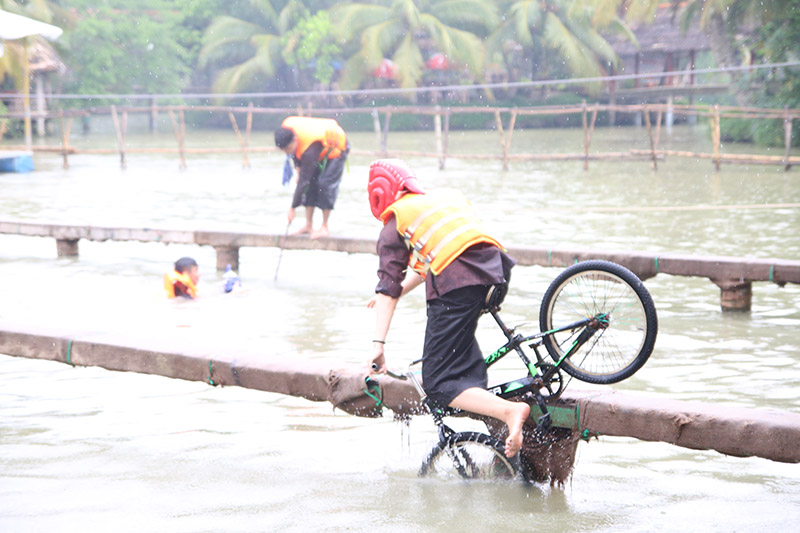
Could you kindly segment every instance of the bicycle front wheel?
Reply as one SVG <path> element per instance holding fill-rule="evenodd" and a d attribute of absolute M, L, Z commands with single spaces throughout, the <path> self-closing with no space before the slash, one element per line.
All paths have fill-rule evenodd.
<path fill-rule="evenodd" d="M 651 296 L 639 278 L 625 267 L 606 261 L 586 261 L 570 266 L 557 276 L 545 292 L 540 309 L 540 328 L 544 333 L 587 319 L 595 319 L 599 326 L 591 337 L 565 359 L 585 326 L 545 335 L 543 342 L 548 352 L 566 373 L 585 382 L 601 384 L 615 383 L 629 377 L 642 367 L 652 353 L 657 333 L 657 315 Z"/>
<path fill-rule="evenodd" d="M 506 457 L 504 451 L 504 443 L 498 439 L 486 434 L 475 432 L 461 432 L 453 435 L 443 442 L 439 442 L 432 450 L 424 462 L 418 475 L 423 476 L 447 478 L 459 478 L 471 480 L 510 480 L 517 477 L 519 470 L 519 452 L 512 458 Z"/>

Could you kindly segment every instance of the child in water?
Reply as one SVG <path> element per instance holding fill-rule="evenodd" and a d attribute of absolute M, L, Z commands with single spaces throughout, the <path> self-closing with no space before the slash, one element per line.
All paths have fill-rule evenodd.
<path fill-rule="evenodd" d="M 193 299 L 197 297 L 197 285 L 199 281 L 199 268 L 197 263 L 192 257 L 183 257 L 175 262 L 173 271 L 165 274 L 164 283 L 168 298 L 183 297 Z"/>

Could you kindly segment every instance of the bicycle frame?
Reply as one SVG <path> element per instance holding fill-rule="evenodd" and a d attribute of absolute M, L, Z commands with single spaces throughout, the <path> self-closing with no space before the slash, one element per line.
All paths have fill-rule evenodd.
<path fill-rule="evenodd" d="M 540 389 L 547 388 L 552 396 L 554 391 L 550 388 L 554 376 L 559 370 L 564 360 L 576 352 L 599 331 L 607 328 L 608 320 L 606 313 L 574 322 L 565 326 L 528 336 L 517 335 L 514 329 L 509 329 L 500 318 L 498 312 L 498 308 L 488 310 L 509 341 L 483 359 L 488 368 L 512 351 L 516 352 L 529 372 L 525 377 L 488 388 L 490 393 L 505 399 L 532 392 L 542 413 L 538 420 L 541 429 L 547 430 L 551 424 L 549 413 Z M 560 332 L 580 330 L 569 349 L 553 364 L 545 362 L 537 348 L 543 344 L 545 338 Z M 410 379 L 420 395 L 421 399 L 428 409 L 440 431 L 440 438 L 444 440 L 455 432 L 442 422 L 442 418 L 459 411 L 455 409 L 433 409 L 427 404 L 425 391 L 410 369 L 405 375 L 399 375 L 389 371 L 388 374 L 399 379 Z M 529 347 L 533 348 L 536 355 L 536 362 L 532 362 L 521 346 L 530 342 Z M 416 360 L 411 365 L 418 364 L 422 360 Z"/>

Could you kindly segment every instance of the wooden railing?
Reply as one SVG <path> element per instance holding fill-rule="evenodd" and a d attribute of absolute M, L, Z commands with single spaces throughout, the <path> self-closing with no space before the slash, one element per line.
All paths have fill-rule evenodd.
<path fill-rule="evenodd" d="M 604 259 L 624 265 L 644 280 L 660 274 L 708 278 L 721 289 L 720 306 L 727 311 L 750 311 L 753 282 L 770 282 L 782 285 L 789 283 L 800 283 L 800 260 L 742 258 L 719 256 L 696 256 L 676 254 L 580 249 L 556 249 L 522 246 L 508 246 L 509 253 L 522 265 L 535 265 L 549 267 L 563 267 L 581 261 L 593 259 Z M 77 256 L 79 239 L 104 241 L 108 240 L 192 244 L 215 247 L 217 255 L 217 268 L 223 271 L 229 263 L 235 269 L 239 269 L 239 248 L 244 247 L 274 247 L 296 250 L 322 250 L 352 253 L 376 253 L 376 240 L 333 237 L 311 240 L 306 236 L 288 236 L 272 234 L 113 227 L 81 226 L 23 221 L 0 220 L 0 233 L 55 238 L 58 256 Z"/>

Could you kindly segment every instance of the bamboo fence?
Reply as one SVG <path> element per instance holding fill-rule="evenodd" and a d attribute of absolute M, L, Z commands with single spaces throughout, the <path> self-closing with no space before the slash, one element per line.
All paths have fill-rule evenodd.
<path fill-rule="evenodd" d="M 587 103 L 565 106 L 544 106 L 531 108 L 442 106 L 384 106 L 369 108 L 304 108 L 269 108 L 253 106 L 179 105 L 157 105 L 154 99 L 150 106 L 114 106 L 76 111 L 60 111 L 46 114 L 44 118 L 58 118 L 61 144 L 32 146 L 34 152 L 57 153 L 62 156 L 64 169 L 69 167 L 68 156 L 74 154 L 119 154 L 121 168 L 126 168 L 128 153 L 177 153 L 180 169 L 186 169 L 186 154 L 241 153 L 243 168 L 250 168 L 250 153 L 278 151 L 273 146 L 252 146 L 250 142 L 254 115 L 340 116 L 346 114 L 371 114 L 378 150 L 352 149 L 351 153 L 387 157 L 409 156 L 436 158 L 441 169 L 445 168 L 447 158 L 479 160 L 499 160 L 504 170 L 508 170 L 510 161 L 582 161 L 584 170 L 588 170 L 589 161 L 614 161 L 637 160 L 649 161 L 653 169 L 657 170 L 658 162 L 669 156 L 711 160 L 716 170 L 720 170 L 722 164 L 781 165 L 788 171 L 792 165 L 800 164 L 800 156 L 791 156 L 792 122 L 800 117 L 800 109 L 777 109 L 698 105 L 650 104 L 626 105 Z M 511 144 L 518 116 L 581 115 L 584 151 L 573 153 L 511 153 Z M 721 121 L 724 117 L 752 120 L 783 120 L 785 144 L 784 154 L 780 156 L 757 154 L 726 154 L 722 152 Z M 599 112 L 639 114 L 643 119 L 650 150 L 633 149 L 615 152 L 589 152 Z M 457 114 L 486 114 L 493 116 L 495 128 L 499 137 L 499 150 L 493 153 L 453 154 L 448 151 L 451 116 Z M 659 149 L 659 144 L 665 116 L 707 116 L 710 126 L 712 152 L 703 152 Z M 186 147 L 186 112 L 227 113 L 239 147 Z M 434 130 L 433 151 L 421 151 L 389 149 L 388 141 L 392 116 L 401 114 L 432 115 Z M 159 113 L 168 113 L 177 147 L 145 147 L 127 146 L 126 137 L 129 114 L 149 114 L 151 130 L 155 126 Z M 117 148 L 76 148 L 70 144 L 71 125 L 75 117 L 110 114 L 116 136 Z M 237 115 L 245 115 L 244 131 L 240 130 Z M 25 150 L 25 146 L 8 145 L 6 149 Z M 12 114 L 7 114 L 8 118 L 19 118 Z"/>

